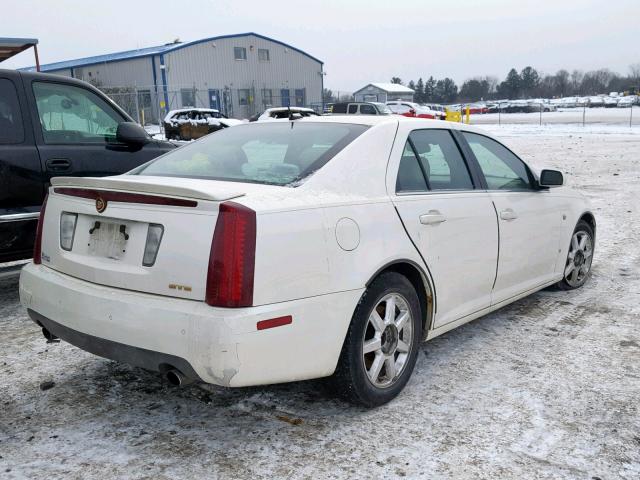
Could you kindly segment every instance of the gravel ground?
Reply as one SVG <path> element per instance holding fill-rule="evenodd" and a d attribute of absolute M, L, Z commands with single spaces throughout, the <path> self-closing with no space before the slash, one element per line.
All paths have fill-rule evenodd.
<path fill-rule="evenodd" d="M 640 479 L 640 193 L 640 132 L 631 130 L 595 132 L 557 126 L 557 131 L 495 127 L 490 127 L 534 164 L 559 165 L 593 201 L 599 227 L 593 276 L 584 288 L 571 292 L 543 291 L 423 345 L 412 379 L 403 394 L 389 405 L 373 410 L 355 408 L 326 394 L 320 381 L 234 390 L 218 388 L 170 388 L 155 374 L 91 356 L 67 344 L 47 344 L 18 303 L 17 278 L 0 281 L 0 478 L 156 478 L 432 478 Z"/>

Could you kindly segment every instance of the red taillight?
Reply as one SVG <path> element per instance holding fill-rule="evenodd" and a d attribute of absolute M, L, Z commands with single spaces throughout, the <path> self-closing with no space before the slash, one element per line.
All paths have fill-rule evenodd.
<path fill-rule="evenodd" d="M 253 293 L 256 239 L 256 215 L 254 211 L 242 205 L 232 202 L 224 202 L 220 206 L 211 248 L 208 270 L 206 293 L 206 303 L 212 306 L 225 307 L 246 307 L 253 305 Z"/>
<path fill-rule="evenodd" d="M 41 264 L 42 258 L 42 232 L 46 206 L 48 198 L 48 194 L 44 200 L 42 204 L 37 226 L 34 246 L 33 259 L 34 264 Z"/>

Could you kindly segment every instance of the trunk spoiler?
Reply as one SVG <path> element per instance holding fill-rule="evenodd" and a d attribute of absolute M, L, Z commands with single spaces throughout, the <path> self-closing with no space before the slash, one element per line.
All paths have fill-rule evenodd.
<path fill-rule="evenodd" d="M 169 196 L 220 202 L 245 195 L 242 191 L 218 182 L 207 180 L 164 177 L 140 176 L 129 175 L 125 176 L 103 177 L 56 177 L 51 179 L 51 186 L 56 187 L 70 187 L 92 189 L 101 189 Z"/>

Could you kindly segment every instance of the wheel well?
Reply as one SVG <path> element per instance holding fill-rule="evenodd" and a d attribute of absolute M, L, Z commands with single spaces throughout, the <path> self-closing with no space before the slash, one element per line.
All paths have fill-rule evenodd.
<path fill-rule="evenodd" d="M 580 220 L 584 220 L 585 222 L 589 224 L 593 231 L 594 235 L 595 235 L 596 230 L 596 226 L 595 217 L 589 212 L 583 214 L 580 218 Z"/>
<path fill-rule="evenodd" d="M 422 312 L 423 324 L 423 336 L 425 337 L 428 330 L 431 325 L 433 316 L 434 297 L 432 288 L 424 273 L 419 267 L 412 263 L 403 261 L 391 264 L 385 267 L 376 273 L 367 284 L 368 285 L 376 278 L 383 273 L 391 271 L 401 274 L 409 280 L 417 292 Z"/>

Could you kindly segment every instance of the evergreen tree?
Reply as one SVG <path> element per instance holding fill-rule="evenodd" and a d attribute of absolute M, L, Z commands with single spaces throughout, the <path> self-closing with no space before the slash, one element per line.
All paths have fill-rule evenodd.
<path fill-rule="evenodd" d="M 498 93 L 502 96 L 511 99 L 515 99 L 519 97 L 521 89 L 521 80 L 520 76 L 516 70 L 513 67 L 509 72 L 506 78 L 498 87 Z"/>
<path fill-rule="evenodd" d="M 416 90 L 414 98 L 416 102 L 420 103 L 424 103 L 426 102 L 425 95 L 425 86 L 423 81 L 421 77 L 420 77 L 416 84 Z"/>
<path fill-rule="evenodd" d="M 423 97 L 426 102 L 436 102 L 435 98 L 436 80 L 431 75 L 425 84 Z"/>
<path fill-rule="evenodd" d="M 540 82 L 540 78 L 538 73 L 532 66 L 527 66 L 521 71 L 520 78 L 520 85 L 521 91 L 525 97 L 529 97 L 534 96 Z"/>
<path fill-rule="evenodd" d="M 403 83 L 400 77 L 392 77 L 391 79 L 391 83 L 394 84 L 398 84 L 402 85 Z"/>

